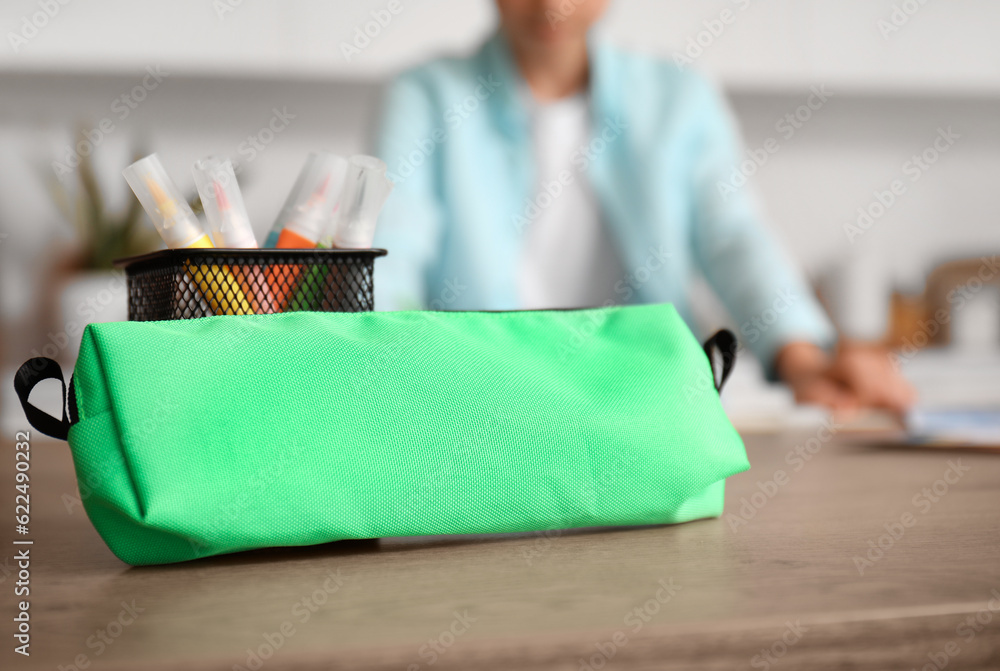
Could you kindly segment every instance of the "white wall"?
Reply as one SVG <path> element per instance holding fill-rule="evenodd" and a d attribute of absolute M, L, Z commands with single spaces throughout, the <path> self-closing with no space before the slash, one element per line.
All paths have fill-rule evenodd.
<path fill-rule="evenodd" d="M 1000 162 L 1000 2 L 930 0 L 899 31 L 884 39 L 876 24 L 904 0 L 740 1 L 616 0 L 604 29 L 618 41 L 664 55 L 684 46 L 727 8 L 734 18 L 695 63 L 722 79 L 730 90 L 750 148 L 776 135 L 775 122 L 804 102 L 812 85 L 826 85 L 835 94 L 751 180 L 760 188 L 775 225 L 814 277 L 840 265 L 864 278 L 849 302 L 861 310 L 866 296 L 884 295 L 890 287 L 916 288 L 930 264 L 948 256 L 976 254 L 1000 249 L 1000 204 L 995 194 Z M 435 52 L 468 49 L 489 30 L 494 14 L 487 0 L 400 0 L 403 10 L 361 54 L 347 63 L 338 46 L 386 2 L 319 3 L 296 0 L 245 2 L 220 18 L 208 0 L 140 2 L 121 0 L 73 0 L 15 54 L 8 38 L 38 6 L 38 0 L 7 0 L 0 8 L 0 22 L 6 42 L 0 46 L 0 228 L 9 235 L 0 242 L 1 315 L 29 324 L 40 287 L 37 280 L 59 239 L 69 239 L 37 178 L 66 149 L 75 123 L 93 124 L 112 113 L 111 102 L 140 82 L 144 67 L 157 66 L 172 74 L 103 141 L 98 156 L 102 179 L 118 204 L 128 197 L 120 172 L 132 144 L 140 140 L 161 154 L 170 170 L 189 185 L 190 161 L 206 152 L 237 153 L 240 143 L 266 125 L 274 107 L 286 108 L 297 117 L 249 166 L 244 192 L 259 236 L 269 227 L 306 152 L 317 146 L 348 153 L 365 148 L 381 80 L 391 71 Z M 932 143 L 939 127 L 951 126 L 962 138 L 856 244 L 849 244 L 843 227 L 897 176 L 908 159 Z"/>
<path fill-rule="evenodd" d="M 358 56 L 347 60 L 339 47 L 390 5 L 390 0 L 355 0 L 351 2 L 318 2 L 307 0 L 162 0 L 158 2 L 125 0 L 5 0 L 0 9 L 0 27 L 6 36 L 39 10 L 38 2 L 69 2 L 15 53 L 14 48 L 0 48 L 0 68 L 119 72 L 135 72 L 155 62 L 178 74 L 264 74 L 369 78 L 441 51 L 469 48 L 492 26 L 494 13 L 490 0 L 396 0 L 399 11 Z M 685 48 L 693 38 L 708 44 L 698 62 L 731 86 L 762 88 L 795 88 L 820 81 L 845 89 L 874 91 L 962 92 L 968 94 L 1000 95 L 1000 42 L 996 38 L 1000 5 L 991 0 L 613 0 L 606 31 L 617 40 L 664 56 Z M 918 8 L 912 16 L 901 13 L 899 30 L 886 34 L 878 22 L 892 20 L 894 7 Z M 706 23 L 719 18 L 727 9 L 732 17 L 718 36 L 702 35 Z M 217 9 L 234 4 L 231 12 Z"/>

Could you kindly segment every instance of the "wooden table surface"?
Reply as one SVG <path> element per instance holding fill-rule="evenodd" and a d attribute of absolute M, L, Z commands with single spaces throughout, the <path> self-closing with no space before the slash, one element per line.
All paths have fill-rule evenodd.
<path fill-rule="evenodd" d="M 12 653 L 14 609 L 13 439 L 0 467 L 6 518 L 0 579 L 3 669 L 396 669 L 561 669 L 938 669 L 1000 669 L 1000 455 L 879 449 L 797 434 L 747 438 L 752 470 L 729 480 L 725 518 L 667 527 L 525 535 L 511 537 L 384 540 L 254 552 L 164 567 L 129 568 L 111 555 L 73 499 L 77 492 L 67 445 L 34 439 L 32 446 L 31 658 Z M 797 462 L 796 446 L 811 457 Z"/>

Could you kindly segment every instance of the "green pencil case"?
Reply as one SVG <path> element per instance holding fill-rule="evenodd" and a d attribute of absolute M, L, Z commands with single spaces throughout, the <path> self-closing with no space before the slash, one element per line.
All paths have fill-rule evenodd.
<path fill-rule="evenodd" d="M 749 468 L 743 444 L 724 413 L 717 393 L 732 367 L 737 343 L 726 330 L 701 346 L 670 304 L 571 311 L 299 313 L 210 317 L 181 321 L 91 324 L 86 329 L 61 419 L 44 413 L 27 400 L 32 388 L 42 379 L 64 379 L 56 362 L 33 358 L 18 371 L 14 386 L 30 422 L 40 431 L 69 441 L 85 511 L 108 546 L 122 561 L 135 565 L 169 563 L 263 547 L 308 545 L 340 540 L 419 535 L 518 532 L 600 526 L 674 523 L 721 515 L 725 478 Z"/>

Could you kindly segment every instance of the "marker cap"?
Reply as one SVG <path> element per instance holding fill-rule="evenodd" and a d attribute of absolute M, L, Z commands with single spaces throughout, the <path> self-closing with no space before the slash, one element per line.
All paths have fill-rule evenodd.
<path fill-rule="evenodd" d="M 229 248 L 257 248 L 258 245 L 249 221 L 244 201 L 237 181 L 232 163 L 229 159 L 213 156 L 209 156 L 195 161 L 192 170 L 208 223 L 209 232 L 216 247 Z"/>
<path fill-rule="evenodd" d="M 331 246 L 339 248 L 370 248 L 373 242 L 377 220 L 380 212 L 394 185 L 386 175 L 387 165 L 373 156 L 357 155 L 351 158 L 338 216 L 330 237 L 322 242 L 327 242 Z"/>
<path fill-rule="evenodd" d="M 123 175 L 153 223 L 156 229 L 169 248 L 183 248 L 192 245 L 205 235 L 203 228 L 189 205 L 167 173 L 156 154 L 154 153 L 135 162 L 123 170 Z"/>
<path fill-rule="evenodd" d="M 322 233 L 329 227 L 338 206 L 348 167 L 347 159 L 329 152 L 311 152 L 272 228 L 272 235 L 278 233 L 287 227 L 304 238 L 315 241 L 319 240 Z"/>

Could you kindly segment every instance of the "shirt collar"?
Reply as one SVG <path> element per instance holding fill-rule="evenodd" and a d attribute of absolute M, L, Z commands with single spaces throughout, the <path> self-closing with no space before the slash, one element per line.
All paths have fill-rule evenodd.
<path fill-rule="evenodd" d="M 486 42 L 480 52 L 480 77 L 492 77 L 501 83 L 494 93 L 496 103 L 489 105 L 497 125 L 510 137 L 523 137 L 529 133 L 530 123 L 530 113 L 521 91 L 526 85 L 515 63 L 506 39 L 501 31 L 497 31 Z M 590 61 L 590 76 L 589 93 L 593 117 L 598 118 L 614 117 L 617 109 L 617 97 L 612 89 L 613 79 L 610 72 L 611 49 L 592 33 L 588 37 L 588 57 Z"/>

